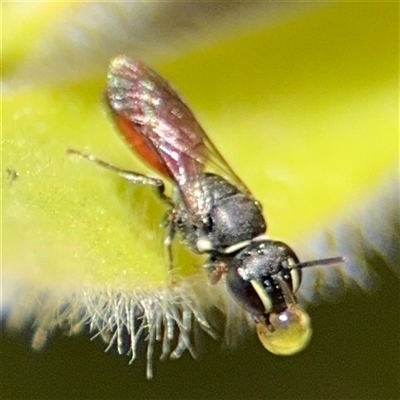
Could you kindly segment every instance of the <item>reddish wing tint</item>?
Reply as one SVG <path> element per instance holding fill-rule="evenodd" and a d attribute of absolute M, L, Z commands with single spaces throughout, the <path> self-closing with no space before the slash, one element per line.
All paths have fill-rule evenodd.
<path fill-rule="evenodd" d="M 114 113 L 114 118 L 123 136 L 134 151 L 142 157 L 144 161 L 161 174 L 172 179 L 180 186 L 184 184 L 202 171 L 206 158 L 206 152 L 203 142 L 204 132 L 193 116 L 191 112 L 180 100 L 169 84 L 147 66 L 124 56 L 120 56 L 113 60 L 110 67 L 108 78 L 107 98 L 110 106 Z"/>
<path fill-rule="evenodd" d="M 196 185 L 198 175 L 203 172 L 206 162 L 210 161 L 222 174 L 244 190 L 248 191 L 245 186 L 228 165 L 213 144 L 206 136 L 203 130 L 189 109 L 165 80 L 147 66 L 126 56 L 120 56 L 112 60 L 108 76 L 107 101 L 112 111 L 117 126 L 130 147 L 149 165 L 155 170 L 176 183 L 187 206 L 197 215 L 201 214 L 201 198 L 197 199 L 197 205 L 187 193 L 193 193 L 193 189 L 201 197 L 201 188 Z M 190 184 L 191 190 L 185 190 Z"/>

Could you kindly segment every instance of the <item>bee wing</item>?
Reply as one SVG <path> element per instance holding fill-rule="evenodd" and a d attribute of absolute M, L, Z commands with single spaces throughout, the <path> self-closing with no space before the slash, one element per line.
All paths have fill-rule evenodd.
<path fill-rule="evenodd" d="M 230 167 L 208 137 L 190 110 L 168 83 L 154 71 L 140 62 L 125 56 L 119 56 L 112 61 L 109 72 L 106 99 L 120 132 L 134 152 L 156 171 L 173 181 L 178 188 L 182 199 L 191 214 L 200 218 L 204 216 L 206 204 L 205 193 L 198 176 L 205 171 L 206 164 L 210 164 L 215 171 L 225 177 L 243 191 L 248 192 L 247 188 Z"/>
<path fill-rule="evenodd" d="M 212 169 L 212 171 L 222 176 L 237 187 L 243 192 L 251 195 L 250 191 L 244 183 L 233 170 L 216 147 L 206 134 L 204 137 L 204 143 L 207 150 L 208 156 L 208 164 Z"/>

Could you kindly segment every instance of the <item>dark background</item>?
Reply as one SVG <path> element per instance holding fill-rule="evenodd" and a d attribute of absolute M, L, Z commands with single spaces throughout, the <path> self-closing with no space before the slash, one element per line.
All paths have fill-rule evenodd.
<path fill-rule="evenodd" d="M 1 337 L 1 399 L 226 399 L 398 399 L 400 370 L 399 361 L 399 281 L 397 276 L 375 252 L 366 256 L 382 278 L 374 293 L 352 291 L 340 298 L 340 302 L 333 304 L 326 303 L 310 309 L 314 325 L 314 336 L 310 347 L 299 355 L 290 357 L 276 357 L 264 351 L 255 338 L 251 336 L 235 350 L 223 349 L 220 343 L 204 336 L 199 360 L 193 360 L 187 353 L 178 361 L 155 362 L 155 377 L 151 382 L 145 379 L 145 363 L 143 357 L 129 367 L 127 357 L 119 356 L 113 350 L 104 354 L 104 344 L 99 340 L 90 341 L 87 335 L 69 338 L 57 333 L 43 352 L 31 351 L 29 332 L 11 334 L 3 330 Z M 394 261 L 400 262 L 397 254 Z"/>

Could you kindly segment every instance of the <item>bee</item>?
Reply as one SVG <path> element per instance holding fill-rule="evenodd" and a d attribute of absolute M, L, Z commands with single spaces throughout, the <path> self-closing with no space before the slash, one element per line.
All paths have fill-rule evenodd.
<path fill-rule="evenodd" d="M 105 98 L 118 131 L 135 154 L 159 174 L 160 179 L 118 168 L 93 156 L 71 149 L 67 152 L 86 158 L 126 179 L 133 184 L 147 185 L 153 187 L 162 201 L 168 205 L 167 218 L 167 232 L 165 242 L 171 270 L 173 266 L 172 242 L 177 234 L 193 252 L 209 256 L 204 266 L 211 284 L 216 284 L 222 277 L 230 295 L 254 320 L 259 339 L 265 348 L 275 354 L 290 355 L 302 350 L 310 340 L 311 334 L 310 317 L 298 303 L 296 294 L 301 284 L 302 269 L 308 267 L 341 263 L 345 260 L 341 257 L 301 262 L 293 250 L 286 243 L 266 238 L 267 226 L 260 203 L 253 196 L 247 187 L 229 165 L 204 131 L 190 110 L 167 81 L 146 65 L 122 54 L 111 61 Z M 164 180 L 169 180 L 173 185 L 172 197 L 166 194 Z"/>

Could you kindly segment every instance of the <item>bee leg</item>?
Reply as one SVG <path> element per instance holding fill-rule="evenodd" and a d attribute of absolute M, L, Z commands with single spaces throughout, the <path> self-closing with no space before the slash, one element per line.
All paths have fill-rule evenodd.
<path fill-rule="evenodd" d="M 175 284 L 176 282 L 173 275 L 173 271 L 174 267 L 173 262 L 172 246 L 173 240 L 176 234 L 177 223 L 179 216 L 175 208 L 171 207 L 166 214 L 162 225 L 167 229 L 167 234 L 164 240 L 164 245 L 166 249 L 168 261 L 170 275 L 172 284 Z"/>
<path fill-rule="evenodd" d="M 227 268 L 226 264 L 222 261 L 218 260 L 214 260 L 210 258 L 209 262 L 203 265 L 203 268 L 206 269 L 208 277 L 209 282 L 211 285 L 215 285 L 221 278 L 224 273 L 226 273 L 227 269 Z"/>
<path fill-rule="evenodd" d="M 158 196 L 170 207 L 166 215 L 163 225 L 167 227 L 167 235 L 164 241 L 164 244 L 167 251 L 169 273 L 172 286 L 177 282 L 173 275 L 173 265 L 172 244 L 176 231 L 177 221 L 179 217 L 174 207 L 174 204 L 171 198 L 165 194 L 165 188 L 163 180 L 147 176 L 142 174 L 127 170 L 121 169 L 98 158 L 91 154 L 87 154 L 73 149 L 68 149 L 66 153 L 78 156 L 96 164 L 101 167 L 106 169 L 112 172 L 134 184 L 147 185 L 154 187 L 157 191 Z"/>
<path fill-rule="evenodd" d="M 67 149 L 67 154 L 70 154 L 78 156 L 96 164 L 101 167 L 109 170 L 115 173 L 119 176 L 135 184 L 137 184 L 153 186 L 157 191 L 158 196 L 171 207 L 173 207 L 173 203 L 170 197 L 165 194 L 165 189 L 164 182 L 160 179 L 154 178 L 135 172 L 127 170 L 121 169 L 98 158 L 91 154 L 87 154 L 73 149 Z"/>

